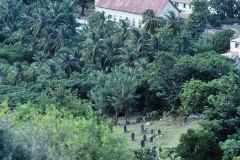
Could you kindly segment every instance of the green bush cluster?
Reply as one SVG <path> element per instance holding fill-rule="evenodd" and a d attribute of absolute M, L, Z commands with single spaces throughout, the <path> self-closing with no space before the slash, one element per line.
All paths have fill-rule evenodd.
<path fill-rule="evenodd" d="M 29 50 L 29 49 L 21 47 L 12 46 L 6 45 L 2 43 L 0 43 L 0 59 L 4 59 L 1 61 L 5 61 L 5 60 L 10 64 L 12 64 L 17 61 L 22 62 L 26 61 L 26 62 L 30 63 L 33 62 L 33 59 L 32 59 L 34 52 Z"/>

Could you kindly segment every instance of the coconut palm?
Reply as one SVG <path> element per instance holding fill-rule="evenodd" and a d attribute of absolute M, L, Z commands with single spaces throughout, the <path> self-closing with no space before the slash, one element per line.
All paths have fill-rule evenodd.
<path fill-rule="evenodd" d="M 90 32 L 87 36 L 87 38 L 83 43 L 83 55 L 82 59 L 86 61 L 88 63 L 96 63 L 96 57 L 101 57 L 105 55 L 108 48 L 108 47 L 103 39 L 100 39 L 100 35 L 94 32 Z"/>
<path fill-rule="evenodd" d="M 153 44 L 151 40 L 151 36 L 147 33 L 141 32 L 142 31 L 136 28 L 134 28 L 130 30 L 129 38 L 126 42 L 126 43 L 132 50 L 138 57 L 142 56 L 146 56 L 150 55 L 153 51 Z"/>
<path fill-rule="evenodd" d="M 3 66 L 0 66 L 0 85 L 5 84 L 6 80 L 6 75 L 7 75 L 6 71 Z"/>
<path fill-rule="evenodd" d="M 0 7 L 0 21 L 1 19 L 4 23 L 9 24 L 13 22 L 16 18 L 18 16 L 19 16 L 20 9 L 19 7 L 23 5 L 21 1 L 13 0 L 3 0 L 2 2 L 1 0 Z"/>
<path fill-rule="evenodd" d="M 51 59 L 49 59 L 44 65 L 42 69 L 42 73 L 44 77 L 51 79 L 59 79 L 63 77 L 64 73 L 61 69 L 59 65 L 58 66 L 57 62 Z"/>
<path fill-rule="evenodd" d="M 179 27 L 180 23 L 178 22 L 178 18 L 173 11 L 169 11 L 165 16 L 167 20 L 167 24 L 169 24 L 169 27 L 172 31 L 173 37 L 176 37 L 177 33 L 181 32 L 180 31 L 180 25 Z"/>
<path fill-rule="evenodd" d="M 20 84 L 23 80 L 24 81 L 25 76 L 24 73 L 24 69 L 23 65 L 19 62 L 15 62 L 13 65 L 13 66 L 10 67 L 8 74 L 8 79 L 11 84 L 15 85 L 15 86 Z"/>
<path fill-rule="evenodd" d="M 74 51 L 73 51 L 70 49 L 65 47 L 63 48 L 59 51 L 59 55 L 58 62 L 60 66 L 65 72 L 67 74 L 67 78 L 69 78 L 73 71 L 76 71 L 80 69 L 79 61 L 74 57 Z"/>
<path fill-rule="evenodd" d="M 146 31 L 150 32 L 151 34 L 155 34 L 155 29 L 159 27 L 160 23 L 159 19 L 156 17 L 154 11 L 152 9 L 148 9 L 144 12 L 143 13 L 142 20 L 143 26 L 144 24 L 143 30 Z"/>
<path fill-rule="evenodd" d="M 24 30 L 20 29 L 17 31 L 13 32 L 11 36 L 4 41 L 4 43 L 5 43 L 18 46 L 23 46 L 24 44 L 24 42 L 27 38 L 26 32 Z"/>

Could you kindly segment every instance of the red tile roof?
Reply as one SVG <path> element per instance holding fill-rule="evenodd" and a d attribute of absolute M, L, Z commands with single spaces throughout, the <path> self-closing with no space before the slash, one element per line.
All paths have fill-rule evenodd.
<path fill-rule="evenodd" d="M 132 13 L 137 14 L 141 14 L 148 9 L 152 9 L 154 11 L 155 15 L 158 15 L 169 1 L 170 0 L 99 0 L 96 6 L 102 8 L 110 9 L 115 10 Z"/>

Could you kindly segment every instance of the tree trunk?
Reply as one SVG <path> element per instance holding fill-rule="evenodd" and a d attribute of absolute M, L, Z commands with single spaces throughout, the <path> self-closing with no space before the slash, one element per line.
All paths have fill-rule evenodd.
<path fill-rule="evenodd" d="M 126 121 L 125 123 L 127 126 L 128 122 L 128 118 L 129 114 L 127 108 L 128 107 L 124 107 L 125 113 L 125 119 Z"/>
<path fill-rule="evenodd" d="M 117 125 L 118 123 L 118 111 L 116 111 L 115 119 L 116 123 Z"/>
<path fill-rule="evenodd" d="M 85 6 L 84 5 L 80 6 L 82 7 L 82 10 L 81 15 L 85 15 L 84 10 Z"/>

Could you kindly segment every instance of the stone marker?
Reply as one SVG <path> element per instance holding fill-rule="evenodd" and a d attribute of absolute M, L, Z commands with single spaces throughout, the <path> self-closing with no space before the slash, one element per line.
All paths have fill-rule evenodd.
<path fill-rule="evenodd" d="M 187 118 L 188 117 L 184 116 L 183 124 L 184 126 L 187 125 Z"/>
<path fill-rule="evenodd" d="M 153 137 L 150 137 L 150 143 L 153 143 Z"/>
<path fill-rule="evenodd" d="M 143 140 L 146 141 L 146 135 L 143 135 Z"/>
<path fill-rule="evenodd" d="M 133 132 L 131 135 L 132 140 L 134 141 L 135 134 Z"/>
<path fill-rule="evenodd" d="M 127 132 L 127 128 L 125 124 L 124 127 L 124 132 Z"/>
<path fill-rule="evenodd" d="M 153 128 L 151 131 L 151 135 L 153 135 Z"/>
<path fill-rule="evenodd" d="M 141 132 L 144 132 L 144 125 L 142 123 L 141 128 Z"/>
<path fill-rule="evenodd" d="M 143 140 L 141 140 L 141 148 L 145 147 L 145 141 Z"/>
<path fill-rule="evenodd" d="M 171 117 L 172 121 L 176 120 L 174 114 L 172 112 Z"/>
<path fill-rule="evenodd" d="M 159 148 L 159 153 L 161 153 L 162 152 L 162 148 L 160 146 Z"/>
<path fill-rule="evenodd" d="M 158 132 L 158 136 L 162 135 L 161 134 L 161 130 L 159 128 Z"/>

